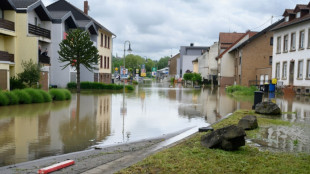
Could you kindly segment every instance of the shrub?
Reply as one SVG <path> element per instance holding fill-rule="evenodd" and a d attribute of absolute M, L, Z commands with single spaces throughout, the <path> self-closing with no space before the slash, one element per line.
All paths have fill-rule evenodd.
<path fill-rule="evenodd" d="M 52 89 L 48 91 L 50 92 L 49 93 L 51 96 L 52 100 L 61 101 L 65 100 L 66 98 L 65 94 L 62 89 Z"/>
<path fill-rule="evenodd" d="M 106 84 L 98 82 L 81 82 L 80 86 L 82 90 L 83 89 L 99 89 L 103 90 L 101 89 L 115 90 L 119 90 L 123 89 L 123 85 L 111 84 Z M 67 84 L 68 89 L 74 89 L 75 83 L 73 82 L 71 82 Z M 132 90 L 135 88 L 132 86 L 128 88 L 128 90 Z"/>
<path fill-rule="evenodd" d="M 176 78 L 170 78 L 170 82 L 173 83 L 174 83 L 175 79 Z"/>
<path fill-rule="evenodd" d="M 28 60 L 30 61 L 22 61 L 22 63 L 21 64 L 24 70 L 24 71 L 18 74 L 18 77 L 21 81 L 26 83 L 29 87 L 31 87 L 35 86 L 36 83 L 39 82 L 40 76 L 40 71 L 41 73 L 40 66 L 32 61 L 32 59 Z"/>
<path fill-rule="evenodd" d="M 32 102 L 31 97 L 26 91 L 22 90 L 13 90 L 15 91 L 11 91 L 18 97 L 19 101 L 19 104 L 30 104 Z"/>
<path fill-rule="evenodd" d="M 9 100 L 7 96 L 2 92 L 0 92 L 0 106 L 5 106 L 9 104 Z"/>
<path fill-rule="evenodd" d="M 17 95 L 16 97 L 16 94 L 12 92 L 4 92 L 4 93 L 7 97 L 9 99 L 9 103 L 7 104 L 12 105 L 14 105 L 19 103 L 19 99 Z"/>
<path fill-rule="evenodd" d="M 138 85 L 138 82 L 134 80 L 133 79 L 133 83 L 132 81 L 133 85 Z"/>
<path fill-rule="evenodd" d="M 76 82 L 71 82 L 67 84 L 67 88 L 70 89 L 76 89 L 77 87 L 77 86 Z"/>
<path fill-rule="evenodd" d="M 26 85 L 24 84 L 23 83 L 19 78 L 15 77 L 11 77 L 10 80 L 10 90 L 18 89 L 22 89 L 26 88 Z"/>
<path fill-rule="evenodd" d="M 34 89 L 30 88 L 25 89 L 23 90 L 29 94 L 31 98 L 31 102 L 34 103 L 42 103 L 44 102 L 44 98 L 43 97 L 39 91 L 39 90 Z"/>
<path fill-rule="evenodd" d="M 257 89 L 255 86 L 247 87 L 238 85 L 234 85 L 232 86 L 228 86 L 226 89 L 227 92 L 232 94 L 235 95 L 254 95 L 254 92 L 258 90 Z"/>
<path fill-rule="evenodd" d="M 65 95 L 65 99 L 67 100 L 71 100 L 71 92 L 70 91 L 66 89 L 62 89 Z"/>
<path fill-rule="evenodd" d="M 202 82 L 202 78 L 201 74 L 197 73 L 193 73 L 192 81 L 200 83 Z"/>
<path fill-rule="evenodd" d="M 191 81 L 193 77 L 193 74 L 191 73 L 186 73 L 183 75 L 183 79 L 186 80 L 190 80 Z"/>
<path fill-rule="evenodd" d="M 125 89 L 130 90 L 134 90 L 134 87 L 131 85 L 127 85 L 126 84 Z"/>
<path fill-rule="evenodd" d="M 51 95 L 47 92 L 43 90 L 39 89 L 41 90 L 38 90 L 42 96 L 45 103 L 46 102 L 51 102 L 52 100 Z"/>

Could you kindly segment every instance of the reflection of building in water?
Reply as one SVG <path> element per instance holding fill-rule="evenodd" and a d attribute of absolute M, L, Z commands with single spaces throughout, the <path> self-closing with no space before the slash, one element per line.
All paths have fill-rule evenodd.
<path fill-rule="evenodd" d="M 102 140 L 109 135 L 110 135 L 111 131 L 111 106 L 112 100 L 111 95 L 101 95 L 103 96 L 98 96 L 97 111 L 96 119 L 97 131 L 97 140 Z"/>

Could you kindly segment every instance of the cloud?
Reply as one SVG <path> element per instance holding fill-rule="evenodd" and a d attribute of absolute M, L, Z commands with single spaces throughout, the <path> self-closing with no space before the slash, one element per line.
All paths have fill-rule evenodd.
<path fill-rule="evenodd" d="M 133 0 L 128 1 L 126 0 L 89 0 L 90 10 L 89 15 L 95 19 L 118 36 L 114 40 L 114 45 L 113 54 L 123 55 L 124 43 L 125 40 L 130 40 L 132 45 L 133 54 L 149 57 L 156 60 L 162 57 L 177 54 L 180 47 L 192 43 L 202 46 L 209 46 L 218 40 L 219 32 L 244 32 L 249 29 L 259 31 L 271 24 L 271 16 L 274 16 L 273 22 L 281 18 L 283 11 L 287 8 L 294 8 L 296 4 L 306 4 L 310 1 L 302 0 L 289 0 L 285 1 L 281 0 L 262 0 L 258 1 L 238 0 L 231 1 L 225 0 L 219 0 L 215 1 L 207 0 Z M 83 0 L 67 0 L 71 3 L 77 6 L 78 8 L 83 9 Z M 42 0 L 47 5 L 56 0 Z"/>

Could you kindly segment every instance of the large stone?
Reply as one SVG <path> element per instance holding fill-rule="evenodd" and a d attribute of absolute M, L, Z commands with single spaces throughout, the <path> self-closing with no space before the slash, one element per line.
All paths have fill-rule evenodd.
<path fill-rule="evenodd" d="M 246 136 L 245 132 L 242 128 L 235 125 L 231 125 L 226 127 L 225 127 L 214 131 L 209 134 L 202 136 L 201 141 L 202 146 L 209 148 L 220 148 L 226 150 L 236 150 L 240 147 L 245 145 L 245 141 L 244 137 Z"/>
<path fill-rule="evenodd" d="M 281 113 L 281 111 L 277 104 L 276 104 L 272 102 L 268 101 L 269 102 L 262 102 L 256 105 L 255 110 L 256 113 L 267 115 L 280 115 Z"/>
<path fill-rule="evenodd" d="M 258 124 L 256 116 L 250 115 L 248 115 L 244 117 L 239 121 L 238 126 L 244 129 L 245 130 L 252 130 L 257 128 L 258 126 Z"/>

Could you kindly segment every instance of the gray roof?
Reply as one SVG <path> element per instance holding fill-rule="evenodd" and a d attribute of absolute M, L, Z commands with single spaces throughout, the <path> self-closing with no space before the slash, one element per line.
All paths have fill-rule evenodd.
<path fill-rule="evenodd" d="M 12 0 L 12 1 L 14 4 L 16 8 L 27 8 L 31 5 L 40 0 Z"/>
<path fill-rule="evenodd" d="M 61 19 L 67 14 L 71 12 L 66 11 L 49 11 L 52 18 L 55 19 Z"/>

